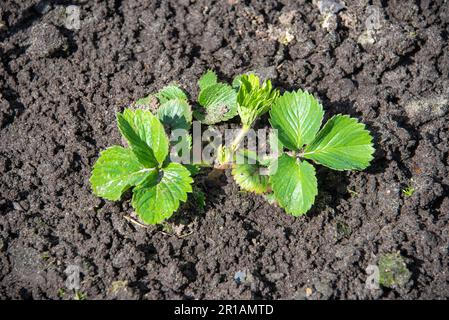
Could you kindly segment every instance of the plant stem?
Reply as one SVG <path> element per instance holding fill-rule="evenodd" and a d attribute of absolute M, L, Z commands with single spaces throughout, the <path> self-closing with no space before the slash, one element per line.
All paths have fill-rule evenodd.
<path fill-rule="evenodd" d="M 237 135 L 234 139 L 231 145 L 231 151 L 232 153 L 236 152 L 242 141 L 250 129 L 250 126 L 244 125 L 243 126 L 239 131 Z"/>

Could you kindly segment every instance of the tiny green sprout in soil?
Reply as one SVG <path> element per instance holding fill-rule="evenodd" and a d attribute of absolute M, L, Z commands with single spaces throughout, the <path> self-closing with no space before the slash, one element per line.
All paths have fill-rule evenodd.
<path fill-rule="evenodd" d="M 406 197 L 410 197 L 414 194 L 415 190 L 410 184 L 409 186 L 408 186 L 402 190 L 402 192 Z"/>
<path fill-rule="evenodd" d="M 58 288 L 57 295 L 58 297 L 62 299 L 63 298 L 64 298 L 66 293 L 64 288 L 60 288 L 59 290 Z"/>
<path fill-rule="evenodd" d="M 42 257 L 42 260 L 47 261 L 50 259 L 50 255 L 48 251 L 47 251 L 43 253 L 41 257 Z"/>
<path fill-rule="evenodd" d="M 352 197 L 356 197 L 358 196 L 358 192 L 354 191 L 356 190 L 350 189 L 348 186 L 347 191 L 350 195 Z"/>
<path fill-rule="evenodd" d="M 126 190 L 132 189 L 131 203 L 139 218 L 146 224 L 159 224 L 170 218 L 179 207 L 181 202 L 187 202 L 189 192 L 199 209 L 205 207 L 205 198 L 193 178 L 205 167 L 213 167 L 209 176 L 219 176 L 224 169 L 231 168 L 233 177 L 242 190 L 260 194 L 270 203 L 279 205 L 289 214 L 296 216 L 304 215 L 314 204 L 318 191 L 315 167 L 312 163 L 336 170 L 363 170 L 369 166 L 374 151 L 371 133 L 358 120 L 347 115 L 336 114 L 323 124 L 324 114 L 323 106 L 311 93 L 301 90 L 287 91 L 282 94 L 273 86 L 270 80 L 261 81 L 256 74 L 244 74 L 235 77 L 231 84 L 219 81 L 214 71 L 208 71 L 198 81 L 199 93 L 195 102 L 177 85 L 171 84 L 143 98 L 117 114 L 117 127 L 128 146 L 114 145 L 102 151 L 93 168 L 90 180 L 93 192 L 98 196 L 111 201 L 118 201 Z M 207 126 L 230 120 L 239 116 L 241 127 L 231 144 L 218 147 L 213 165 L 203 163 L 183 164 L 170 161 L 169 150 L 174 144 L 169 138 L 175 129 L 184 129 L 191 133 L 193 118 Z M 277 130 L 278 135 L 270 137 L 270 147 L 279 151 L 270 157 L 261 157 L 254 151 L 241 148 L 242 142 L 258 118 L 268 113 L 271 128 Z M 192 154 L 192 137 L 188 134 L 179 141 L 188 153 Z M 268 174 L 262 175 L 260 168 L 265 168 Z M 235 161 L 239 157 L 246 161 Z"/>
<path fill-rule="evenodd" d="M 86 294 L 81 292 L 77 290 L 76 290 L 74 294 L 74 300 L 85 300 L 87 299 L 87 295 Z"/>

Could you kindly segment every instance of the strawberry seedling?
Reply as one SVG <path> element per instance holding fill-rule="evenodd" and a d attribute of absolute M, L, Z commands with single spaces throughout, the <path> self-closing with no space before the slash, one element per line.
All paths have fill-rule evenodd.
<path fill-rule="evenodd" d="M 93 191 L 97 195 L 109 200 L 119 200 L 122 194 L 131 187 L 133 188 L 132 205 L 138 215 L 145 223 L 152 224 L 159 223 L 170 217 L 179 206 L 181 201 L 185 202 L 187 198 L 187 193 L 192 191 L 191 183 L 193 182 L 190 171 L 180 163 L 168 162 L 169 140 L 161 121 L 149 111 L 125 109 L 123 113 L 118 113 L 117 118 L 119 130 L 128 143 L 128 147 L 112 146 L 103 151 L 94 166 L 92 174 L 90 179 Z M 183 112 L 180 107 L 178 115 Z"/>
<path fill-rule="evenodd" d="M 271 163 L 270 182 L 274 195 L 280 206 L 284 208 L 287 212 L 295 216 L 301 215 L 307 212 L 313 204 L 318 191 L 314 167 L 309 161 L 337 170 L 361 170 L 367 167 L 372 159 L 374 150 L 370 133 L 365 129 L 365 125 L 346 115 L 336 115 L 330 118 L 320 130 L 324 112 L 320 103 L 310 93 L 299 90 L 295 92 L 286 92 L 280 98 L 276 100 L 270 112 L 270 122 L 273 127 L 278 130 L 278 138 L 287 151 L 281 153 L 279 157 Z"/>
<path fill-rule="evenodd" d="M 262 82 L 255 74 L 247 74 L 236 77 L 231 85 L 219 81 L 215 73 L 209 70 L 198 82 L 200 89 L 195 110 L 191 108 L 186 93 L 176 85 L 169 85 L 157 93 L 139 100 L 132 106 L 117 114 L 118 129 L 127 142 L 127 147 L 113 146 L 103 151 L 94 166 L 90 181 L 95 194 L 109 200 L 118 200 L 125 191 L 132 188 L 132 204 L 137 214 L 145 223 L 152 224 L 160 223 L 169 218 L 187 198 L 187 194 L 192 192 L 193 177 L 202 166 L 213 166 L 218 171 L 230 167 L 236 182 L 243 190 L 261 194 L 271 203 L 278 203 L 287 213 L 297 216 L 304 214 L 311 208 L 318 192 L 315 168 L 309 161 L 337 170 L 362 170 L 368 166 L 373 156 L 372 137 L 363 124 L 346 115 L 334 115 L 321 127 L 324 115 L 323 107 L 312 95 L 305 91 L 287 92 L 280 96 L 269 80 Z M 193 116 L 206 126 L 229 120 L 239 115 L 241 127 L 230 143 L 217 147 L 215 163 L 211 164 L 203 162 L 182 164 L 173 161 L 169 154 L 170 147 L 174 148 L 174 155 L 192 157 L 192 138 L 190 131 Z M 272 131 L 269 138 L 270 147 L 275 155 L 263 156 L 253 150 L 241 148 L 241 144 L 258 118 L 269 112 Z M 178 130 L 184 130 L 185 134 L 175 135 Z"/>

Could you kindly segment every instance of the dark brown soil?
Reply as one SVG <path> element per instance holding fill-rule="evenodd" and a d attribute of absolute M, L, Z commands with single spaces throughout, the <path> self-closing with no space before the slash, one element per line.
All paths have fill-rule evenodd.
<path fill-rule="evenodd" d="M 66 268 L 74 264 L 82 269 L 80 292 L 90 299 L 119 298 L 196 298 L 274 298 L 322 299 L 333 298 L 449 298 L 449 109 L 449 4 L 444 1 L 349 1 L 326 31 L 317 5 L 301 0 L 267 1 L 234 0 L 222 1 L 79 1 L 82 27 L 72 30 L 64 27 L 63 7 L 77 2 L 59 2 L 1 0 L 0 7 L 0 298 L 71 299 L 74 294 L 65 290 Z M 132 212 L 128 197 L 117 203 L 103 201 L 90 193 L 89 173 L 101 149 L 121 142 L 115 123 L 115 113 L 136 99 L 176 80 L 195 98 L 197 78 L 210 67 L 226 80 L 249 69 L 269 77 L 282 89 L 306 88 L 320 98 L 328 114 L 347 113 L 364 121 L 375 136 L 376 155 L 371 167 L 363 172 L 335 172 L 319 167 L 319 197 L 309 215 L 295 219 L 257 196 L 241 193 L 228 173 L 226 185 L 206 188 L 207 200 L 204 212 L 187 205 L 170 222 L 183 228 L 181 236 L 167 234 L 157 227 L 141 228 L 123 218 Z M 365 287 L 367 266 L 377 264 L 381 254 L 399 251 L 413 275 L 406 285 L 393 289 L 370 290 Z M 370 33 L 365 32 L 373 11 L 379 13 L 378 26 Z M 401 190 L 411 184 L 416 192 L 406 197 Z M 247 274 L 242 284 L 234 279 L 237 271 Z"/>

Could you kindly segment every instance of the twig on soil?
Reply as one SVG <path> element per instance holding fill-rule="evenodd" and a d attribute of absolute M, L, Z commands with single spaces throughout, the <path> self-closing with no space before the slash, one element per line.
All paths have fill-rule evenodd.
<path fill-rule="evenodd" d="M 136 225 L 137 226 L 147 229 L 149 229 L 149 226 L 143 224 L 139 222 L 133 218 L 129 216 L 126 216 L 125 214 L 124 218 L 128 221 Z"/>
<path fill-rule="evenodd" d="M 167 236 L 175 236 L 179 238 L 180 239 L 190 236 L 195 231 L 186 232 L 188 233 L 177 235 L 179 234 L 164 232 L 166 231 L 159 231 L 163 234 Z"/>

